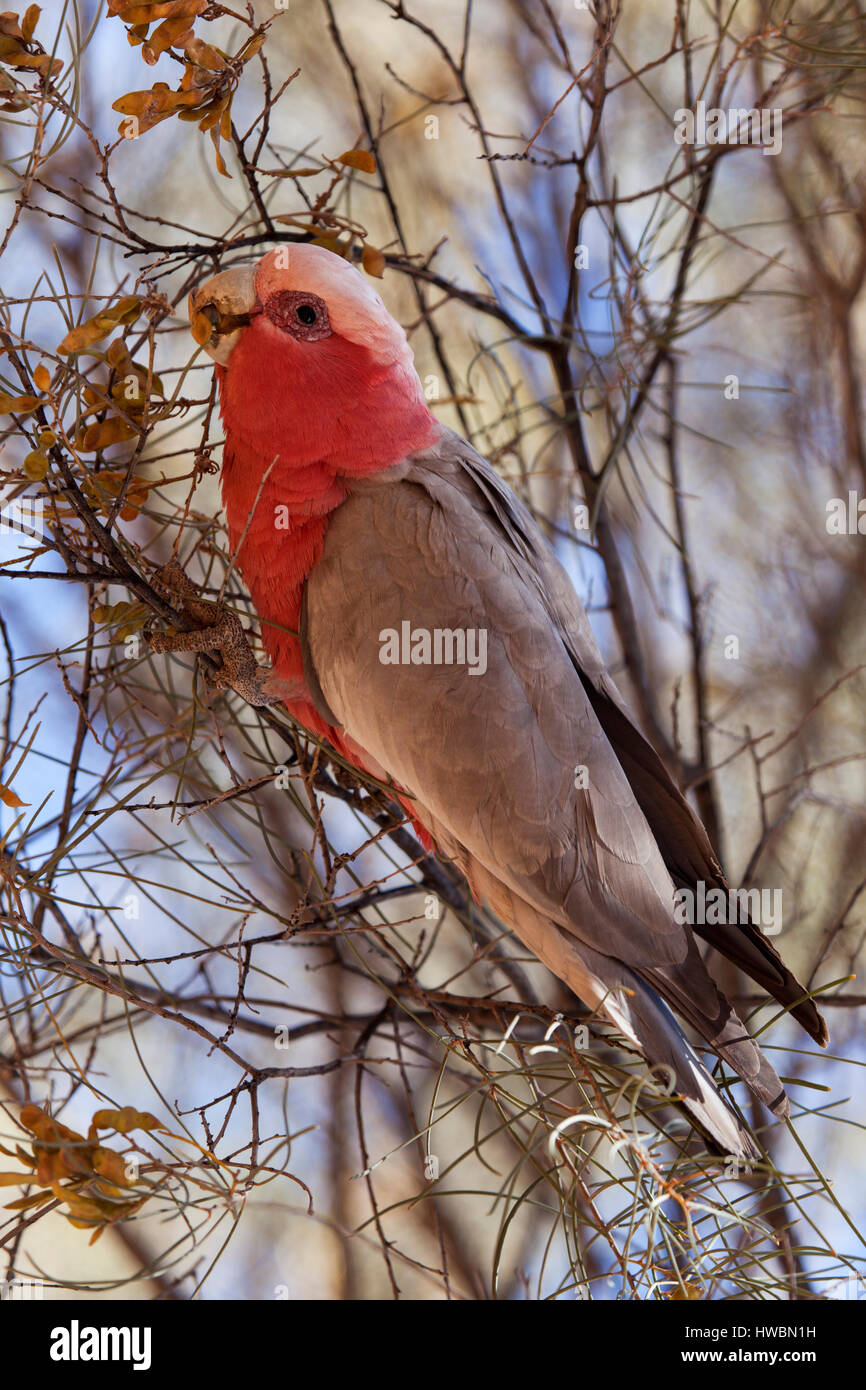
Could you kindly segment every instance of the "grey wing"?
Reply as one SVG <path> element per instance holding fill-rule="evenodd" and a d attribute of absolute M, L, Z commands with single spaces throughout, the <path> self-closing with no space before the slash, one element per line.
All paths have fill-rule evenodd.
<path fill-rule="evenodd" d="M 419 818 L 522 937 L 583 999 L 615 1016 L 605 999 L 625 971 L 645 980 L 681 1012 L 769 1105 L 784 1114 L 787 1102 L 775 1073 L 710 978 L 688 930 L 674 919 L 672 877 L 644 811 L 594 706 L 598 689 L 627 720 L 576 597 L 532 518 L 469 446 L 447 431 L 437 451 L 408 460 L 402 468 L 355 485 L 330 522 L 321 557 L 306 583 L 303 628 L 305 670 L 326 711 L 415 800 Z M 653 1061 L 683 1048 L 646 995 L 643 1019 L 618 1020 Z M 484 665 L 431 660 L 416 637 L 438 633 L 485 636 Z M 677 1081 L 707 1123 L 706 1076 L 695 1082 L 697 1060 L 684 1054 Z M 388 659 L 396 639 L 400 660 Z"/>
<path fill-rule="evenodd" d="M 673 885 L 651 831 L 595 712 L 554 618 L 547 611 L 535 570 L 504 541 L 487 499 L 456 460 L 412 459 L 403 477 L 368 482 L 355 488 L 331 519 L 322 554 L 306 585 L 304 626 L 307 657 L 326 703 L 348 734 L 377 760 L 403 789 L 423 802 L 422 820 L 434 821 L 465 854 L 590 947 L 647 968 L 684 961 L 689 948 L 685 930 L 673 917 Z M 387 662 L 387 634 L 457 632 L 484 649 L 484 671 L 465 664 Z"/>
<path fill-rule="evenodd" d="M 600 725 L 605 732 L 651 830 L 675 885 L 692 888 L 702 879 L 708 888 L 728 886 L 704 827 L 673 780 L 658 753 L 637 728 L 617 688 L 607 672 L 585 612 L 569 580 L 531 514 L 482 458 L 451 432 L 447 442 L 448 449 L 464 456 L 464 467 L 488 496 L 502 527 L 509 533 L 513 545 L 526 555 L 538 579 L 544 601 L 563 638 Z M 696 925 L 694 930 L 777 999 L 823 1047 L 828 1042 L 826 1025 L 813 1000 L 806 997 L 806 989 L 783 962 L 772 943 L 748 920 Z"/>

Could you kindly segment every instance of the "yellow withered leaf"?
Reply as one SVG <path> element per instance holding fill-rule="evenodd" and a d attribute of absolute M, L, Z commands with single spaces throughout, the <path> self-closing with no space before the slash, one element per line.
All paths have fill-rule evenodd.
<path fill-rule="evenodd" d="M 353 168 L 365 173 L 372 174 L 376 172 L 376 160 L 371 152 L 361 149 L 354 149 L 345 152 L 338 157 L 336 162 L 348 167 Z"/>
<path fill-rule="evenodd" d="M 115 322 L 100 315 L 98 315 L 69 331 L 58 347 L 58 354 L 65 355 L 84 351 L 112 331 Z"/>
<path fill-rule="evenodd" d="M 138 432 L 135 427 L 119 417 L 114 416 L 104 421 L 92 424 L 85 429 L 78 444 L 79 449 L 84 453 L 94 452 L 137 437 Z"/>
<path fill-rule="evenodd" d="M 183 113 L 180 118 L 199 119 L 199 130 L 206 133 L 220 121 L 225 103 L 224 99 L 218 98 L 203 108 L 203 112 Z"/>
<path fill-rule="evenodd" d="M 46 454 L 40 450 L 33 450 L 28 453 L 23 460 L 22 467 L 25 474 L 31 481 L 41 481 L 47 475 L 49 467 L 49 460 Z"/>
<path fill-rule="evenodd" d="M 49 55 L 43 53 L 35 54 L 26 53 L 23 49 L 19 48 L 5 53 L 0 53 L 2 61 L 15 68 L 34 69 L 46 76 L 55 75 L 62 70 L 63 65 L 60 59 L 52 60 Z"/>
<path fill-rule="evenodd" d="M 134 1184 L 128 1175 L 127 1163 L 125 1158 L 120 1154 L 107 1148 L 99 1147 L 94 1151 L 93 1162 L 94 1171 L 114 1185 L 122 1187 L 128 1187 Z"/>
<path fill-rule="evenodd" d="M 173 47 L 183 48 L 187 40 L 191 38 L 193 33 L 189 19 L 185 14 L 167 19 L 160 24 L 144 45 L 142 56 L 149 65 L 156 64 L 160 55 Z"/>
<path fill-rule="evenodd" d="M 165 1126 L 150 1112 L 138 1112 L 135 1108 L 127 1106 L 122 1109 L 103 1109 L 93 1113 L 92 1124 L 98 1129 L 113 1129 L 122 1134 L 127 1134 L 137 1129 L 148 1131 L 157 1129 L 164 1130 Z"/>
<path fill-rule="evenodd" d="M 58 347 L 58 354 L 65 355 L 81 352 L 108 335 L 121 324 L 127 325 L 135 321 L 140 311 L 141 301 L 138 295 L 122 296 L 122 298 L 69 331 Z"/>
<path fill-rule="evenodd" d="M 199 107 L 207 101 L 208 95 L 192 83 L 185 74 L 181 90 L 173 91 L 165 82 L 158 82 L 150 89 L 128 93 L 112 102 L 112 109 L 136 120 L 138 133 L 142 133 L 167 118 L 189 108 Z M 119 124 L 119 131 L 123 135 L 125 122 Z M 187 72 L 192 75 L 193 69 L 189 68 Z"/>
<path fill-rule="evenodd" d="M 54 1199 L 50 1190 L 32 1193 L 27 1196 L 8 1203 L 4 1204 L 4 1209 L 12 1211 L 22 1211 L 42 1205 Z"/>
<path fill-rule="evenodd" d="M 383 278 L 386 265 L 386 259 L 382 252 L 369 244 L 365 244 L 362 253 L 362 265 L 365 271 L 370 275 L 377 278 Z"/>
<path fill-rule="evenodd" d="M 117 338 L 110 343 L 106 351 L 106 357 L 111 366 L 117 369 L 130 360 L 128 348 L 122 338 Z"/>
<path fill-rule="evenodd" d="M 32 1169 L 35 1165 L 35 1161 L 31 1155 L 19 1145 L 17 1143 L 14 1151 L 0 1145 L 0 1152 L 6 1156 L 16 1158 Z"/>
<path fill-rule="evenodd" d="M 39 398 L 31 395 L 24 395 L 14 396 L 4 393 L 0 393 L 0 414 L 16 413 L 21 414 L 27 414 L 38 408 L 40 404 Z"/>
<path fill-rule="evenodd" d="M 263 46 L 265 39 L 265 33 L 259 33 L 249 39 L 237 55 L 238 60 L 245 63 L 257 54 Z"/>
<path fill-rule="evenodd" d="M 29 43 L 32 39 L 41 11 L 40 5 L 32 4 L 28 6 L 21 22 L 22 33 L 25 41 Z"/>
<path fill-rule="evenodd" d="M 210 71 L 221 71 L 228 66 L 225 57 L 215 48 L 199 38 L 194 37 L 183 46 L 187 58 L 197 66 Z"/>
<path fill-rule="evenodd" d="M 230 178 L 231 176 L 228 171 L 224 160 L 219 149 L 219 135 L 215 130 L 211 130 L 210 134 L 214 147 L 215 159 L 217 170 L 222 176 Z"/>
<path fill-rule="evenodd" d="M 52 1186 L 55 1196 L 66 1204 L 71 1214 L 89 1224 L 96 1222 L 101 1223 L 113 1215 L 111 1207 L 105 1202 L 79 1194 L 74 1189 L 66 1188 L 55 1182 Z"/>
<path fill-rule="evenodd" d="M 7 806 L 11 808 L 20 808 L 30 805 L 19 798 L 16 793 L 2 784 L 0 784 L 0 800 Z"/>
<path fill-rule="evenodd" d="M 51 382 L 51 373 L 45 365 L 40 363 L 34 370 L 34 383 L 41 392 L 48 392 Z"/>
<path fill-rule="evenodd" d="M 108 15 L 121 18 L 125 23 L 136 25 L 147 25 L 162 19 L 182 16 L 191 19 L 203 13 L 207 6 L 209 0 L 108 0 Z"/>
<path fill-rule="evenodd" d="M 345 258 L 346 243 L 341 243 L 336 235 L 322 235 L 313 238 L 310 244 L 314 245 L 321 246 L 335 254 Z"/>

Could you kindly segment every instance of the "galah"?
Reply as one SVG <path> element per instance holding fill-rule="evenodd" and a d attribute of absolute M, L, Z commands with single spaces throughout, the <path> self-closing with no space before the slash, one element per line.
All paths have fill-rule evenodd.
<path fill-rule="evenodd" d="M 463 871 L 477 900 L 486 902 L 544 964 L 664 1075 L 716 1149 L 750 1161 L 758 1152 L 748 1129 L 720 1093 L 672 1010 L 781 1118 L 790 1106 L 777 1074 L 708 972 L 695 939 L 699 935 L 753 978 L 825 1046 L 827 1029 L 814 1003 L 766 937 L 750 922 L 687 923 L 675 906 L 676 889 L 728 889 L 705 829 L 632 717 L 610 676 L 573 587 L 533 515 L 470 444 L 435 419 L 428 407 L 406 336 L 362 272 L 324 247 L 300 244 L 281 247 L 253 266 L 217 273 L 190 297 L 193 335 L 216 363 L 225 435 L 221 482 L 231 548 L 253 599 L 273 673 L 223 652 L 228 681 L 257 704 L 280 695 L 294 718 L 359 768 L 391 783 L 425 840 Z M 224 625 L 198 640 L 198 648 L 226 646 Z M 162 638 L 161 650 L 183 648 L 182 636 Z"/>

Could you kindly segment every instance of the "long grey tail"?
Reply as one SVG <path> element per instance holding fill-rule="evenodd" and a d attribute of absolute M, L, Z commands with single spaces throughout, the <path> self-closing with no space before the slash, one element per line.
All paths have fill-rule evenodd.
<path fill-rule="evenodd" d="M 581 954 L 596 974 L 606 982 L 610 990 L 603 1009 L 614 1024 L 654 1068 L 661 1067 L 672 1080 L 672 1096 L 680 1098 L 686 1109 L 722 1152 L 749 1162 L 761 1157 L 750 1131 L 725 1101 L 702 1060 L 691 1045 L 667 1003 L 655 989 L 622 964 L 581 947 Z M 775 1073 L 732 1010 L 725 1026 L 711 1044 L 741 1075 L 744 1049 L 748 1048 L 750 1074 L 743 1077 L 754 1090 L 759 1076 L 763 1095 L 785 1095 Z"/>

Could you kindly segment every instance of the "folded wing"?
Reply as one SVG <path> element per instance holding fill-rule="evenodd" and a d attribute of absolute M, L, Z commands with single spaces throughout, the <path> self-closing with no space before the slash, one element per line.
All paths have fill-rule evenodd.
<path fill-rule="evenodd" d="M 320 560 L 307 581 L 302 634 L 309 685 L 328 713 L 415 800 L 418 817 L 538 956 L 546 953 L 527 938 L 553 931 L 565 944 L 552 968 L 592 1006 L 625 968 L 677 1008 L 779 1114 L 787 1107 L 779 1080 L 708 975 L 690 932 L 674 918 L 674 883 L 724 882 L 702 826 L 631 719 L 608 677 L 583 608 L 532 516 L 470 447 L 448 430 L 436 450 L 356 486 L 331 519 Z M 789 1005 L 805 993 L 757 931 L 733 926 L 713 942 Z M 823 1026 L 810 1000 L 794 1010 L 815 1037 Z M 663 1032 L 665 1011 L 645 1001 L 643 1012 Z M 694 1103 L 706 1106 L 706 1073 L 692 1087 Z M 658 1063 L 660 1047 L 644 1041 L 643 1050 Z M 679 1067 L 678 1080 L 688 1082 L 692 1062 Z"/>

